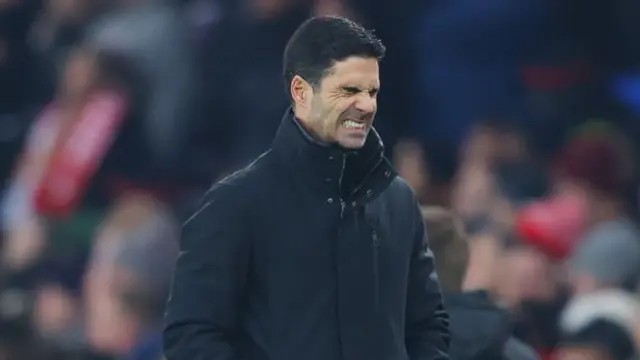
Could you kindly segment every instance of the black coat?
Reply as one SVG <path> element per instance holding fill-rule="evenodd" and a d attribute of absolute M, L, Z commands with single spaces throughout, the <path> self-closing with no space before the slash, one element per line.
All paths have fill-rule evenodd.
<path fill-rule="evenodd" d="M 313 141 L 288 111 L 284 118 L 271 149 L 247 167 L 216 184 L 205 196 L 202 208 L 186 222 L 166 316 L 165 353 L 169 360 L 448 360 L 448 318 L 444 311 L 432 256 L 424 241 L 424 228 L 415 197 L 407 184 L 399 178 L 383 155 L 383 146 L 374 130 L 361 151 L 350 153 Z"/>
<path fill-rule="evenodd" d="M 476 291 L 445 295 L 445 302 L 451 318 L 451 332 L 452 336 L 450 356 L 452 360 L 539 360 L 538 356 L 532 348 L 512 336 L 512 323 L 510 314 L 496 305 L 485 291 Z"/>

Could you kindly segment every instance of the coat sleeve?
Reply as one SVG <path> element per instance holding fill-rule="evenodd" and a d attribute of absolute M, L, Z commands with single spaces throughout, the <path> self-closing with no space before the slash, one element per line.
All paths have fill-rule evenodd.
<path fill-rule="evenodd" d="M 165 316 L 164 343 L 165 356 L 167 360 L 236 360 L 239 356 L 234 348 L 234 335 L 236 334 L 240 300 L 247 280 L 251 248 L 247 234 L 243 207 L 239 202 L 243 196 L 233 195 L 238 192 L 230 185 L 215 185 L 205 196 L 202 206 L 184 225 L 179 255 L 174 271 L 172 285 Z"/>
<path fill-rule="evenodd" d="M 414 248 L 410 263 L 409 284 L 407 298 L 405 340 L 407 351 L 411 360 L 442 360 L 449 359 L 448 352 L 450 338 L 449 329 L 449 318 L 444 308 L 439 282 L 435 269 L 433 254 L 427 245 L 423 221 L 419 209 L 416 203 L 414 213 Z"/>

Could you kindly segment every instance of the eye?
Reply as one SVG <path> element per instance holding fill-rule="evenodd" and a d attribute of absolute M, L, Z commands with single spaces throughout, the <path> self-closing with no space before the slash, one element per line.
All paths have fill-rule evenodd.
<path fill-rule="evenodd" d="M 342 88 L 344 92 L 351 95 L 355 95 L 361 92 L 361 91 L 359 88 L 351 86 L 346 86 Z"/>
<path fill-rule="evenodd" d="M 369 95 L 372 97 L 377 97 L 378 93 L 379 93 L 379 89 L 375 88 L 369 91 Z"/>

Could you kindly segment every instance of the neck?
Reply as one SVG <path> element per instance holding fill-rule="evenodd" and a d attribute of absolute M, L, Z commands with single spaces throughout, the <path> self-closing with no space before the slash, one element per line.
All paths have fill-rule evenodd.
<path fill-rule="evenodd" d="M 353 156 L 346 156 L 345 149 L 340 148 L 337 144 L 324 142 L 315 138 L 305 126 L 304 118 L 298 118 L 300 112 L 290 110 L 285 113 L 280 127 L 276 135 L 272 148 L 275 157 L 288 169 L 304 176 L 305 185 L 315 186 L 319 193 L 328 196 L 336 196 L 336 190 L 346 190 L 351 189 L 367 191 L 372 190 L 365 199 L 364 195 L 357 192 L 354 196 L 362 195 L 364 200 L 372 198 L 393 180 L 395 173 L 392 167 L 384 161 L 382 144 L 377 133 L 373 130 L 364 148 L 357 151 L 349 151 Z M 369 189 L 361 186 L 367 179 L 371 180 Z"/>
<path fill-rule="evenodd" d="M 302 122 L 306 123 L 308 118 L 308 111 L 300 109 L 298 106 L 294 105 L 292 105 L 291 110 L 296 119 L 297 119 L 301 122 Z"/>
<path fill-rule="evenodd" d="M 319 145 L 327 146 L 330 144 L 325 140 L 323 139 L 313 127 L 307 116 L 299 111 L 295 109 L 293 112 L 296 125 L 299 127 L 303 135 L 310 141 Z"/>
<path fill-rule="evenodd" d="M 320 137 L 310 124 L 296 117 L 295 123 L 298 126 L 305 137 L 313 142 L 323 145 L 327 145 L 328 143 Z"/>

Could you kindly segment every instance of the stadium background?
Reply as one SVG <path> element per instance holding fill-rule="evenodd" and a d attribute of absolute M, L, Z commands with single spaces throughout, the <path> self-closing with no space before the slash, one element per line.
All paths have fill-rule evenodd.
<path fill-rule="evenodd" d="M 288 103 L 281 76 L 281 53 L 290 34 L 309 14 L 341 14 L 374 28 L 389 48 L 381 67 L 382 87 L 377 124 L 389 155 L 425 204 L 450 207 L 463 218 L 471 238 L 471 259 L 492 270 L 491 293 L 513 311 L 516 333 L 546 356 L 568 330 L 561 322 L 573 290 L 585 288 L 584 279 L 600 279 L 616 291 L 614 298 L 631 298 L 633 311 L 611 300 L 608 312 L 628 314 L 619 325 L 632 340 L 639 334 L 635 286 L 640 272 L 640 236 L 635 227 L 638 204 L 638 139 L 640 124 L 640 2 L 629 0 L 455 0 L 390 1 L 384 0 L 0 0 L 0 168 L 2 204 L 2 246 L 0 254 L 0 359 L 120 359 L 155 360 L 164 298 L 176 249 L 180 224 L 208 184 L 267 149 Z"/>

